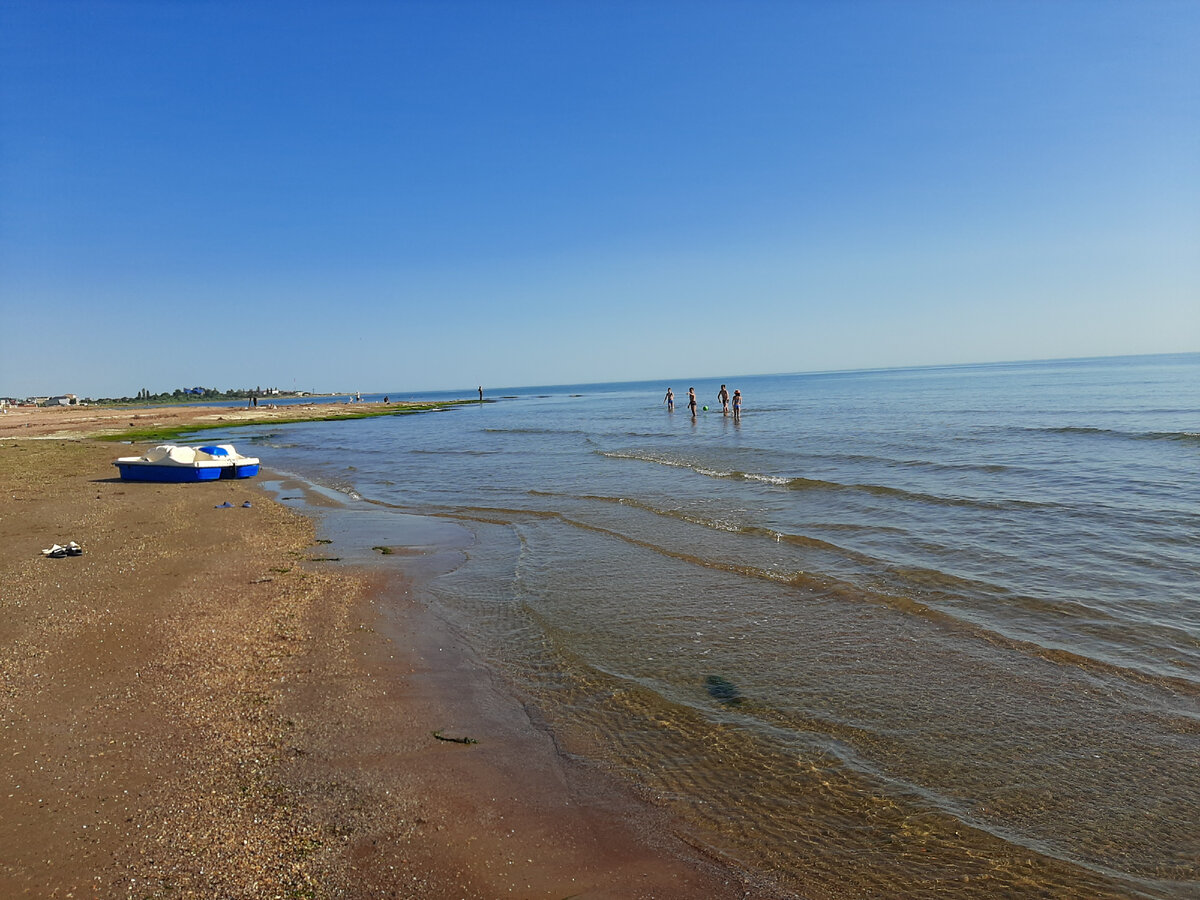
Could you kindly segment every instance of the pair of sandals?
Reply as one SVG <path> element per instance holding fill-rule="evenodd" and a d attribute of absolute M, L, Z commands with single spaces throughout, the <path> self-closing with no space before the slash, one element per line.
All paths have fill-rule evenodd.
<path fill-rule="evenodd" d="M 78 556 L 82 555 L 82 547 L 73 541 L 71 541 L 65 546 L 54 543 L 50 549 L 43 549 L 42 554 L 48 558 L 63 558 L 69 556 Z"/>
<path fill-rule="evenodd" d="M 227 501 L 217 505 L 216 504 L 215 508 L 233 508 L 235 505 Z M 251 501 L 245 501 L 242 505 L 241 503 L 242 508 L 251 508 L 252 506 Z"/>

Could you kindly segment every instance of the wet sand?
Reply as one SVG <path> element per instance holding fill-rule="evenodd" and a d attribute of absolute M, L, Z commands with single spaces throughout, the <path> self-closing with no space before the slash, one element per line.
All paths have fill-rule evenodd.
<path fill-rule="evenodd" d="M 63 897 L 770 897 L 774 892 L 753 886 L 676 835 L 666 814 L 608 776 L 558 754 L 552 736 L 447 632 L 421 600 L 419 586 L 382 567 L 351 567 L 329 560 L 310 519 L 276 501 L 255 481 L 182 485 L 121 483 L 110 461 L 130 449 L 88 440 L 19 439 L 0 431 L 0 835 L 0 896 Z M 63 433 L 65 420 L 31 415 L 17 426 L 30 434 Z M 41 549 L 72 539 L 84 547 L 80 557 L 44 559 Z M 439 741 L 433 733 L 477 740 L 478 744 Z"/>

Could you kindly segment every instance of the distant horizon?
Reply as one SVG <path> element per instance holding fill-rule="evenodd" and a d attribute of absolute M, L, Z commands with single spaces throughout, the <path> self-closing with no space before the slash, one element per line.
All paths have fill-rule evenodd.
<path fill-rule="evenodd" d="M 661 383 L 665 386 L 759 378 L 862 374 L 961 368 L 982 368 L 1116 360 L 1150 359 L 1168 357 L 1200 356 L 1200 350 L 1182 350 L 1157 353 L 1118 354 L 1111 355 L 952 363 L 783 372 L 747 373 L 694 376 L 678 378 L 646 378 L 640 379 L 550 383 L 535 383 L 520 385 L 483 386 L 485 394 L 507 391 Z M 286 395 L 295 397 L 299 392 L 316 397 L 386 396 L 394 394 L 399 398 L 413 395 L 462 393 L 467 400 L 476 394 L 479 386 L 468 388 L 451 388 L 364 390 L 283 389 L 273 384 L 264 390 L 278 389 Z M 34 393 L 17 397 L 0 391 L 0 396 L 20 400 L 36 397 L 55 397 L 73 393 L 82 400 L 138 400 L 133 394 L 100 396 L 70 392 L 51 394 Z M 239 392 L 242 388 L 199 385 L 224 392 Z M 181 400 L 177 405 L 204 405 L 204 400 Z M 187 390 L 181 386 L 167 390 Z"/>

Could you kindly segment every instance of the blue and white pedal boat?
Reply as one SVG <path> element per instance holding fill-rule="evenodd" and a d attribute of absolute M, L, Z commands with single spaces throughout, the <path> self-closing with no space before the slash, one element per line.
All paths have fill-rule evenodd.
<path fill-rule="evenodd" d="M 196 447 L 168 444 L 163 444 L 152 448 L 141 457 L 126 457 L 115 460 L 122 480 L 131 481 L 183 483 L 216 480 L 223 478 L 243 478 L 258 475 L 260 460 L 256 458 L 241 455 L 229 444 Z"/>

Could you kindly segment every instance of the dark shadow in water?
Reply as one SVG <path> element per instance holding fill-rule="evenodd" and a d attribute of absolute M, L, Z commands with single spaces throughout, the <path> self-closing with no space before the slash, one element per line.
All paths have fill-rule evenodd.
<path fill-rule="evenodd" d="M 743 698 L 735 685 L 723 677 L 715 675 L 709 675 L 705 682 L 707 691 L 713 698 L 726 705 L 739 705 L 743 702 Z"/>

